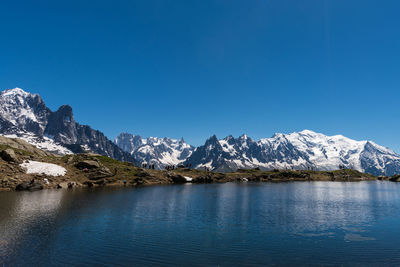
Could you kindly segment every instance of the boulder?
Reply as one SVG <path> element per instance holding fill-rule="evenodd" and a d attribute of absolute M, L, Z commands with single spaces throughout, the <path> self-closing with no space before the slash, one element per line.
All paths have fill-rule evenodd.
<path fill-rule="evenodd" d="M 17 191 L 29 191 L 42 190 L 43 188 L 42 184 L 41 184 L 38 182 L 30 181 L 32 182 L 24 182 L 20 184 L 17 185 L 15 189 Z"/>
<path fill-rule="evenodd" d="M 201 176 L 193 179 L 192 182 L 195 183 L 212 183 L 213 181 L 212 177 L 208 175 L 204 176 Z"/>
<path fill-rule="evenodd" d="M 178 174 L 173 174 L 175 175 L 169 175 L 169 178 L 171 178 L 174 184 L 175 183 L 186 183 L 187 181 L 188 180 L 184 177 Z"/>
<path fill-rule="evenodd" d="M 136 177 L 133 181 L 135 185 L 140 185 L 144 184 L 144 179 L 143 181 L 142 177 Z"/>
<path fill-rule="evenodd" d="M 85 169 L 85 168 L 89 170 L 94 169 L 100 168 L 102 166 L 97 161 L 91 160 L 83 160 L 85 161 L 81 161 L 75 164 L 75 167 L 79 169 Z"/>
<path fill-rule="evenodd" d="M 93 187 L 94 184 L 90 181 L 87 181 L 83 182 L 83 186 L 84 185 L 88 187 Z"/>
<path fill-rule="evenodd" d="M 114 175 L 107 167 L 103 166 L 100 167 L 102 168 L 95 169 L 88 173 L 86 176 L 87 177 L 91 180 L 97 180 L 102 179 L 108 177 L 110 177 Z"/>
<path fill-rule="evenodd" d="M 8 162 L 12 162 L 17 163 L 18 161 L 18 159 L 13 149 L 7 148 L 9 149 L 2 150 L 0 153 L 0 157 L 4 160 Z"/>

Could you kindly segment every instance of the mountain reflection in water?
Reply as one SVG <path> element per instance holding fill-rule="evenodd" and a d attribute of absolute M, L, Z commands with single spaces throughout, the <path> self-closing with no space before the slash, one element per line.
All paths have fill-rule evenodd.
<path fill-rule="evenodd" d="M 0 265 L 94 265 L 98 264 L 113 265 L 207 265 L 274 264 L 361 265 L 395 264 L 400 261 L 396 248 L 400 245 L 399 237 L 400 207 L 399 187 L 396 183 L 384 182 L 360 182 L 356 183 L 326 182 L 294 182 L 290 183 L 239 183 L 195 185 L 158 186 L 138 188 L 114 188 L 71 190 L 45 190 L 37 192 L 0 192 Z"/>

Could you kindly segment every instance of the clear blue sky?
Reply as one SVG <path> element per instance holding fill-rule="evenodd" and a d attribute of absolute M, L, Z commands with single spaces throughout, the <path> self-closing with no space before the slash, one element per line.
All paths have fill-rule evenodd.
<path fill-rule="evenodd" d="M 55 109 L 64 103 L 73 106 L 76 120 L 100 130 L 112 139 L 122 131 L 148 136 L 184 137 L 190 144 L 199 145 L 213 133 L 221 138 L 231 134 L 235 136 L 245 133 L 254 138 L 270 137 L 275 132 L 289 132 L 309 129 L 330 135 L 341 134 L 356 139 L 370 139 L 400 152 L 399 125 L 400 69 L 400 1 L 342 0 L 253 0 L 249 1 L 237 0 L 189 0 L 65 1 L 3 1 L 0 5 L 0 89 L 19 87 L 40 94 L 50 108 Z"/>

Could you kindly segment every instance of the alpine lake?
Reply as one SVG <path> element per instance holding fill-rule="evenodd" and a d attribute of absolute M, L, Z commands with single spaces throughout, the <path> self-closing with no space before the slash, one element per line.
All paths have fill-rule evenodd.
<path fill-rule="evenodd" d="M 400 184 L 384 181 L 342 182 L 304 182 L 263 183 L 253 182 L 214 184 L 192 184 L 153 186 L 133 188 L 83 188 L 55 190 L 51 189 L 33 192 L 0 192 L 0 266 L 237 266 L 284 265 L 291 266 L 306 265 L 375 266 L 400 265 Z"/>

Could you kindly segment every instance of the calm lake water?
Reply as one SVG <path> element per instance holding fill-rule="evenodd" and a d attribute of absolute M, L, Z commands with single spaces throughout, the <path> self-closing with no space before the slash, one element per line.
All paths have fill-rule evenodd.
<path fill-rule="evenodd" d="M 0 192 L 0 266 L 45 266 L 96 265 L 122 266 L 143 265 L 219 265 L 223 266 L 242 265 L 361 265 L 400 265 L 400 184 L 387 182 L 360 182 L 356 183 L 326 182 L 293 182 L 289 183 L 240 183 L 196 185 L 160 186 L 137 188 L 110 188 L 87 190 L 47 190 L 36 192 Z"/>

